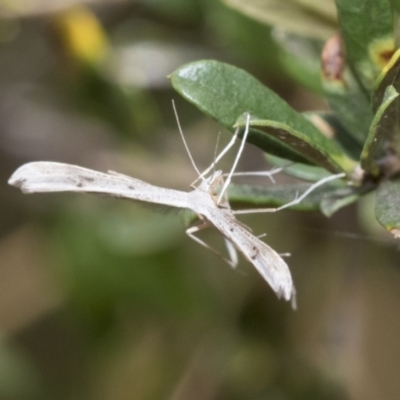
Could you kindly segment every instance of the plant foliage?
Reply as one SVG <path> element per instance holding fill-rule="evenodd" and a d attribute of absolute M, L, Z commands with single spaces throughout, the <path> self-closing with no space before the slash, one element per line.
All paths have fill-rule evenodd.
<path fill-rule="evenodd" d="M 173 87 L 186 99 L 232 132 L 245 125 L 244 113 L 250 113 L 251 117 L 248 141 L 263 150 L 271 163 L 277 166 L 287 166 L 286 173 L 299 178 L 315 180 L 330 173 L 344 172 L 347 176 L 342 182 L 330 184 L 313 195 L 301 209 L 319 209 L 328 216 L 371 191 L 377 190 L 376 219 L 388 230 L 396 235 L 400 226 L 400 213 L 397 206 L 400 195 L 399 173 L 400 167 L 399 112 L 398 92 L 400 87 L 398 39 L 397 25 L 393 22 L 397 19 L 397 2 L 386 0 L 356 0 L 352 1 L 336 0 L 337 16 L 332 2 L 283 1 L 278 8 L 276 1 L 252 2 L 239 2 L 226 0 L 226 4 L 244 14 L 273 27 L 276 40 L 284 55 L 283 64 L 287 66 L 287 72 L 301 83 L 320 81 L 310 85 L 325 95 L 331 107 L 331 113 L 323 114 L 312 111 L 304 115 L 291 108 L 284 100 L 244 70 L 213 60 L 202 60 L 181 66 L 170 77 Z M 293 185 L 279 185 L 268 187 L 235 185 L 230 192 L 231 202 L 239 201 L 258 206 L 280 205 L 288 201 L 288 194 L 297 191 Z M 285 23 L 293 13 L 302 14 L 301 24 L 290 25 Z M 315 67 L 318 53 L 321 61 L 319 71 Z M 314 30 L 307 21 L 318 19 Z M 299 49 L 307 49 L 303 55 Z M 324 125 L 316 123 L 322 120 Z"/>

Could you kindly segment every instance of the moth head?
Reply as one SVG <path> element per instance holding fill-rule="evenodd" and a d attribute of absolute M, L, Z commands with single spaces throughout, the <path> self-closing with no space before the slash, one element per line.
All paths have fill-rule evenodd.
<path fill-rule="evenodd" d="M 220 197 L 220 193 L 224 185 L 224 183 L 223 172 L 219 170 L 220 171 L 215 171 L 213 175 L 211 177 L 208 184 L 208 192 L 211 196 L 214 202 L 219 204 L 217 205 L 221 207 L 223 207 L 221 208 L 228 207 L 229 209 L 229 205 L 226 194 L 218 201 L 219 197 Z"/>
<path fill-rule="evenodd" d="M 211 176 L 208 181 L 208 190 L 210 194 L 214 195 L 218 195 L 220 190 L 224 183 L 223 174 L 224 173 L 220 170 L 214 172 Z"/>

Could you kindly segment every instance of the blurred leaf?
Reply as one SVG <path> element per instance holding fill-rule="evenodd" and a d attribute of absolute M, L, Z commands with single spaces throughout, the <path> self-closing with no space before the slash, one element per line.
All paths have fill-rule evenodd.
<path fill-rule="evenodd" d="M 194 260 L 188 269 L 187 263 L 181 262 L 182 248 L 178 249 L 179 241 L 183 234 L 183 229 L 177 229 L 181 222 L 179 217 L 168 217 L 147 211 L 142 207 L 136 207 L 130 202 L 118 203 L 112 200 L 97 202 L 92 197 L 84 208 L 78 207 L 76 203 L 61 215 L 53 233 L 54 241 L 51 246 L 59 250 L 59 256 L 63 259 L 62 281 L 67 287 L 69 300 L 89 331 L 100 337 L 113 327 L 116 310 L 123 304 L 125 308 L 131 308 L 141 313 L 143 309 L 149 313 L 183 315 L 200 313 L 210 301 L 211 313 L 215 311 L 215 303 L 212 299 L 221 294 L 203 290 L 208 283 L 203 271 L 192 267 L 197 265 Z M 131 242 L 136 242 L 129 248 Z"/>
<path fill-rule="evenodd" d="M 358 193 L 353 189 L 349 187 L 338 190 L 330 196 L 328 196 L 322 200 L 320 205 L 321 211 L 325 216 L 330 217 L 336 212 L 340 209 L 357 201 L 362 195 Z"/>
<path fill-rule="evenodd" d="M 349 63 L 366 89 L 370 91 L 379 73 L 389 60 L 394 50 L 393 25 L 393 17 L 389 0 L 335 0 L 338 10 L 338 17 Z"/>
<path fill-rule="evenodd" d="M 57 47 L 60 69 L 64 75 L 62 80 L 67 82 L 66 89 L 77 109 L 82 113 L 88 113 L 104 120 L 113 126 L 117 131 L 126 135 L 130 135 L 135 132 L 137 116 L 135 112 L 135 105 L 143 103 L 145 98 L 137 88 L 127 91 L 104 75 L 104 67 L 113 55 L 111 51 L 107 35 L 96 15 L 87 7 L 77 5 L 62 12 L 52 18 L 52 32 L 57 40 Z"/>
<path fill-rule="evenodd" d="M 375 214 L 378 221 L 383 226 L 397 238 L 400 238 L 400 200 L 399 202 L 400 194 L 400 182 L 399 175 L 391 179 L 384 182 L 378 187 L 376 195 L 375 206 Z"/>
<path fill-rule="evenodd" d="M 400 1 L 398 0 L 390 0 L 393 9 L 394 29 L 395 48 L 398 48 L 400 44 Z"/>
<path fill-rule="evenodd" d="M 208 19 L 208 25 L 211 24 L 213 41 L 217 39 L 219 43 L 223 43 L 228 49 L 229 53 L 234 55 L 237 60 L 243 60 L 248 66 L 250 62 L 255 66 L 263 69 L 264 73 L 272 80 L 281 78 L 283 71 L 279 68 L 280 64 L 278 58 L 274 56 L 277 52 L 276 46 L 272 36 L 272 31 L 271 27 L 249 18 L 243 14 L 237 12 L 233 9 L 227 7 L 219 1 L 206 1 L 203 4 L 210 8 L 210 15 L 213 17 Z"/>
<path fill-rule="evenodd" d="M 0 44 L 4 44 L 4 43 L 13 41 L 17 36 L 20 31 L 20 21 L 15 19 L 0 19 Z M 1 13 L 1 4 L 0 6 L 0 15 Z"/>
<path fill-rule="evenodd" d="M 334 0 L 293 0 L 311 12 L 318 14 L 328 20 L 332 21 L 336 21 L 337 15 L 336 6 Z"/>
<path fill-rule="evenodd" d="M 389 138 L 393 133 L 393 127 L 396 121 L 396 111 L 395 106 L 397 106 L 397 102 L 395 102 L 399 94 L 393 86 L 388 86 L 385 92 L 382 104 L 377 111 L 370 128 L 360 159 L 362 168 L 366 171 L 374 176 L 378 175 L 380 170 L 375 160 L 379 146 L 384 137 Z"/>
<path fill-rule="evenodd" d="M 289 106 L 286 102 L 248 73 L 233 66 L 215 61 L 206 60 L 192 63 L 183 66 L 170 75 L 173 87 L 186 99 L 207 115 L 215 119 L 225 127 L 232 131 L 238 117 L 247 112 L 261 119 L 269 119 L 287 124 L 290 130 L 297 131 L 314 138 L 319 138 L 323 135 L 305 118 Z M 297 162 L 312 164 L 316 162 L 304 156 L 296 147 L 272 137 L 256 129 L 251 129 L 247 141 L 257 146 L 268 153 Z M 329 148 L 339 150 L 333 143 Z M 325 143 L 328 139 L 320 139 Z"/>
<path fill-rule="evenodd" d="M 151 8 L 151 12 L 161 15 L 170 19 L 173 21 L 178 21 L 181 23 L 183 21 L 191 23 L 192 25 L 198 23 L 202 15 L 202 4 L 197 0 L 147 0 L 144 2 L 142 2 L 145 6 Z"/>
<path fill-rule="evenodd" d="M 348 132 L 358 143 L 363 144 L 368 132 L 368 130 L 373 118 L 369 99 L 363 89 L 354 77 L 352 72 L 346 63 L 345 54 L 342 40 L 340 35 L 336 34 L 327 41 L 323 48 L 321 56 L 321 77 L 323 89 L 331 108 L 337 115 L 341 122 Z"/>
<path fill-rule="evenodd" d="M 282 30 L 276 29 L 275 28 L 273 37 L 278 45 L 280 50 L 279 57 L 281 62 L 284 66 L 287 73 L 300 84 L 312 90 L 317 93 L 322 93 L 322 88 L 320 78 L 320 55 L 322 47 L 322 42 L 318 40 L 303 37 L 292 34 L 289 34 Z"/>
<path fill-rule="evenodd" d="M 1 342 L 0 347 L 0 397 L 3 399 L 28 400 L 46 398 L 43 388 L 43 384 L 38 369 L 30 361 L 28 357 L 16 348 Z"/>
<path fill-rule="evenodd" d="M 127 203 L 126 207 L 120 206 L 105 214 L 99 224 L 98 234 L 101 241 L 112 251 L 120 255 L 134 256 L 151 254 L 166 250 L 175 246 L 184 233 L 184 229 L 180 220 L 177 216 L 172 213 L 165 215 L 153 212 L 148 212 L 142 209 L 138 210 Z M 168 235 L 164 234 L 168 231 Z"/>
<path fill-rule="evenodd" d="M 400 12 L 400 0 L 390 0 L 390 2 L 393 8 L 396 12 Z"/>
<path fill-rule="evenodd" d="M 148 94 L 139 89 L 135 90 L 125 91 L 119 86 L 107 80 L 99 70 L 90 66 L 81 65 L 79 69 L 75 74 L 64 88 L 74 104 L 80 113 L 85 114 L 99 118 L 113 127 L 122 136 L 131 136 L 137 132 L 137 116 L 135 111 L 142 110 L 144 105 L 148 102 Z M 148 121 L 150 118 L 145 119 L 146 113 L 140 115 L 140 121 Z M 153 116 L 152 125 L 158 120 Z M 150 128 L 154 126 L 147 126 L 148 130 Z M 137 109 L 135 110 L 135 105 L 137 105 Z M 149 106 L 149 110 L 153 109 Z"/>
<path fill-rule="evenodd" d="M 47 14 L 53 14 L 75 6 L 78 2 L 77 0 L 59 0 L 54 2 L 31 0 L 0 0 L 0 17 L 5 18 L 38 17 L 42 17 Z M 104 3 L 104 0 L 79 0 L 79 2 L 85 4 Z"/>
<path fill-rule="evenodd" d="M 273 120 L 262 120 L 251 117 L 250 122 L 250 126 L 264 131 L 269 134 L 286 143 L 305 157 L 313 164 L 318 165 L 333 173 L 346 171 L 345 172 L 349 173 L 355 168 L 356 163 L 347 156 L 336 142 L 326 137 L 315 128 L 304 131 L 297 131 L 287 124 Z M 242 127 L 246 126 L 246 118 L 244 116 L 239 118 L 237 125 Z M 279 114 L 275 114 L 273 118 L 280 118 Z"/>
<path fill-rule="evenodd" d="M 323 17 L 316 12 L 316 8 L 311 6 L 304 6 L 304 4 L 297 4 L 291 0 L 248 0 L 244 1 L 238 0 L 223 0 L 225 4 L 248 16 L 266 24 L 278 27 L 280 29 L 303 36 L 318 38 L 326 38 L 333 34 L 336 27 L 335 16 L 332 14 L 332 19 L 328 19 L 325 14 Z M 321 1 L 320 2 L 328 5 L 324 10 L 333 9 L 328 6 L 332 3 L 330 0 Z M 321 9 L 324 7 L 317 7 Z"/>
<path fill-rule="evenodd" d="M 106 77 L 123 87 L 125 91 L 143 89 L 163 89 L 170 88 L 170 84 L 166 77 L 170 71 L 174 69 L 178 66 L 196 59 L 200 59 L 211 52 L 205 48 L 193 43 L 187 43 L 170 40 L 134 40 L 130 41 L 126 44 L 114 45 L 113 50 L 106 64 Z"/>

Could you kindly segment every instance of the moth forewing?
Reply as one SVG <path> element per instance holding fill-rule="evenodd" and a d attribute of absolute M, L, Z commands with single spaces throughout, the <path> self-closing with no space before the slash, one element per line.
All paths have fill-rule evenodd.
<path fill-rule="evenodd" d="M 94 193 L 160 204 L 181 208 L 188 208 L 188 193 L 181 191 L 154 186 L 138 179 L 114 172 L 104 173 L 89 169 L 73 165 L 53 162 L 33 162 L 24 165 L 17 169 L 8 181 L 9 184 L 20 188 L 23 193 L 56 192 L 70 191 L 75 192 Z"/>
<path fill-rule="evenodd" d="M 202 211 L 202 215 L 207 219 L 244 255 L 247 260 L 253 264 L 258 271 L 269 284 L 279 297 L 283 297 L 287 301 L 291 300 L 294 308 L 296 307 L 295 291 L 290 271 L 284 260 L 270 247 L 252 234 L 249 230 L 247 226 L 237 220 L 230 209 L 223 209 L 210 207 Z"/>

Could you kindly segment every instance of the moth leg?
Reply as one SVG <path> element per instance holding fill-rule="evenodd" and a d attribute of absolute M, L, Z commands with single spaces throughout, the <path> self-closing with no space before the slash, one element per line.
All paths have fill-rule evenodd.
<path fill-rule="evenodd" d="M 224 238 L 225 245 L 227 249 L 231 262 L 230 266 L 231 265 L 234 268 L 236 268 L 238 263 L 238 258 L 237 251 L 235 247 L 232 243 L 231 241 L 226 238 Z"/>
<path fill-rule="evenodd" d="M 281 210 L 298 204 L 306 197 L 317 188 L 322 185 L 330 181 L 342 178 L 343 178 L 347 175 L 344 173 L 338 173 L 340 174 L 331 175 L 327 177 L 321 179 L 312 185 L 300 196 L 296 195 L 295 199 L 292 201 L 284 205 L 277 208 L 276 211 L 280 211 Z"/>
<path fill-rule="evenodd" d="M 255 213 L 270 212 L 274 212 L 279 211 L 284 209 L 298 204 L 312 192 L 317 188 L 322 185 L 330 181 L 342 178 L 347 175 L 344 173 L 339 173 L 341 174 L 331 175 L 320 180 L 315 183 L 308 188 L 303 194 L 299 196 L 297 192 L 294 200 L 279 207 L 275 208 L 262 208 L 258 209 L 236 210 L 231 210 L 235 214 L 248 214 Z"/>
<path fill-rule="evenodd" d="M 283 171 L 285 167 L 275 167 L 277 168 L 273 168 L 269 171 L 258 171 L 240 172 L 236 172 L 232 174 L 232 177 L 243 176 L 264 176 L 268 177 L 271 181 L 271 182 L 275 184 L 276 182 L 273 176 L 274 175 Z M 227 176 L 229 174 L 223 174 L 223 176 Z M 288 165 L 293 164 L 292 162 Z"/>
<path fill-rule="evenodd" d="M 278 211 L 278 208 L 254 208 L 256 209 L 251 209 L 235 210 L 231 210 L 233 214 L 244 214 L 261 213 L 270 212 L 274 212 Z"/>
<path fill-rule="evenodd" d="M 204 247 L 210 250 L 224 261 L 233 268 L 235 268 L 237 264 L 238 260 L 236 250 L 233 245 L 233 244 L 226 240 L 225 240 L 230 258 L 229 260 L 219 252 L 203 241 L 199 237 L 195 236 L 195 233 L 210 227 L 213 225 L 208 222 L 204 222 L 198 225 L 191 227 L 186 230 L 186 234 L 193 240 Z M 229 242 L 229 245 L 226 243 Z"/>

